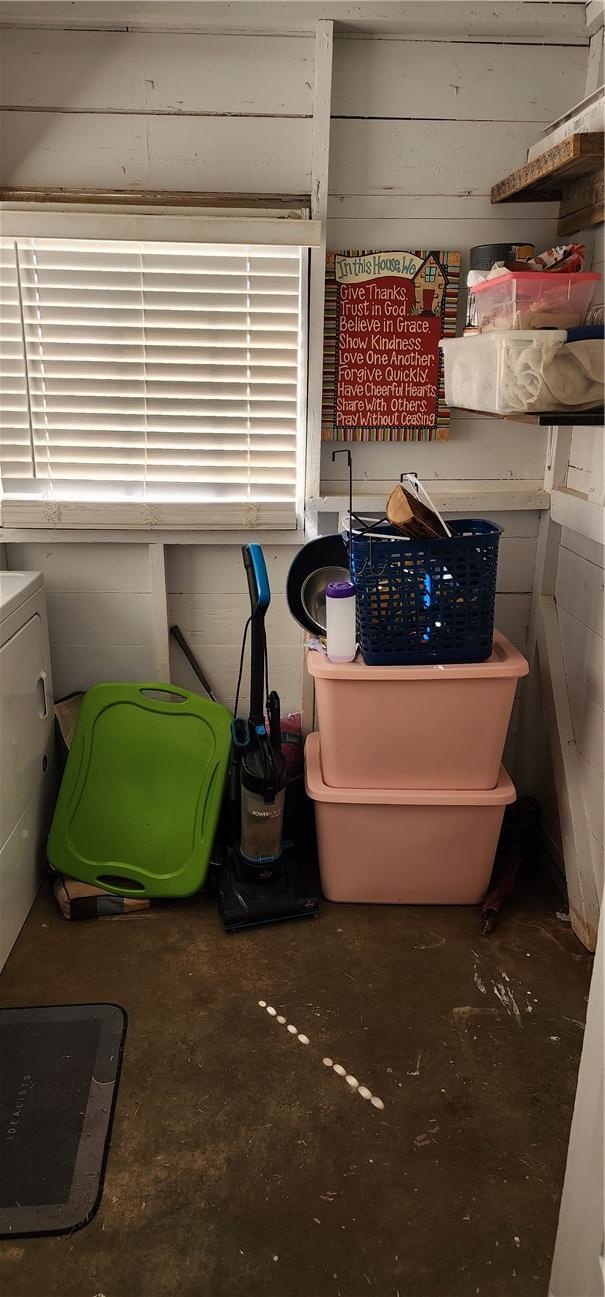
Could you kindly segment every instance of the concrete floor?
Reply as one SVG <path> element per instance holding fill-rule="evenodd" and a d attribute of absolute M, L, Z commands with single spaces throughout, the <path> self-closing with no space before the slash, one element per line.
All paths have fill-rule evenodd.
<path fill-rule="evenodd" d="M 321 918 L 226 938 L 208 901 L 175 905 L 134 918 L 74 924 L 64 922 L 47 892 L 40 895 L 2 977 L 2 1005 L 113 1000 L 127 1008 L 129 1021 L 122 1074 L 102 1203 L 92 1223 L 68 1237 L 24 1240 L 0 1244 L 0 1290 L 11 1297 L 370 1297 L 546 1297 L 592 960 L 554 913 L 556 903 L 539 888 L 510 907 L 493 936 L 482 940 L 476 909 L 322 906 Z M 340 1063 L 385 1103 L 376 1109 L 322 1062 L 325 1055 Z M 257 1004 L 264 998 L 310 1039 L 306 1047 Z"/>

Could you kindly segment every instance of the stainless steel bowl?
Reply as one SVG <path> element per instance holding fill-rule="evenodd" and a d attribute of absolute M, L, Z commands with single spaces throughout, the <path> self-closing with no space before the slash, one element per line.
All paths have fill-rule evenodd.
<path fill-rule="evenodd" d="M 316 636 L 325 634 L 325 586 L 333 579 L 345 579 L 348 575 L 348 553 L 342 533 L 319 536 L 305 544 L 295 555 L 290 566 L 286 583 L 286 593 L 289 610 L 297 622 L 310 634 Z M 321 625 L 303 601 L 302 593 L 305 586 L 308 603 L 318 608 L 321 618 Z"/>
<path fill-rule="evenodd" d="M 350 579 L 348 568 L 336 566 L 329 566 L 320 568 L 310 573 L 303 583 L 301 590 L 301 602 L 307 614 L 317 625 L 324 635 L 326 630 L 326 600 L 325 591 L 328 584 L 338 581 L 346 581 Z"/>

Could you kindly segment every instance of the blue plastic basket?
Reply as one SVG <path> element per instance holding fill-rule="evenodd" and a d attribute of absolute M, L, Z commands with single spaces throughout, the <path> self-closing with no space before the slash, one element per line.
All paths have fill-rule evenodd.
<path fill-rule="evenodd" d="M 387 523 L 352 540 L 351 568 L 357 591 L 357 638 L 365 662 L 370 665 L 393 665 L 484 661 L 492 652 L 498 549 L 502 528 L 484 519 L 463 519 L 448 522 L 452 537 L 429 540 L 385 538 L 392 530 Z"/>

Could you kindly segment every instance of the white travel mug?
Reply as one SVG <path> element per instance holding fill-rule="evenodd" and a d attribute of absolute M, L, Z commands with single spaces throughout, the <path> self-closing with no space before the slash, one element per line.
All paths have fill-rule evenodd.
<path fill-rule="evenodd" d="M 356 594 L 355 585 L 350 581 L 339 581 L 328 584 L 326 588 L 326 613 L 327 653 L 329 660 L 338 663 L 350 662 L 355 658 L 357 649 L 356 636 Z"/>

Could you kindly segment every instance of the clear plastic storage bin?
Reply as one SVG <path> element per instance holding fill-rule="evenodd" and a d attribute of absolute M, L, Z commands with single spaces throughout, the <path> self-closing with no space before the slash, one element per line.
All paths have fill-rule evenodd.
<path fill-rule="evenodd" d="M 447 406 L 499 414 L 567 410 L 571 406 L 555 398 L 548 377 L 551 365 L 551 377 L 561 373 L 557 358 L 567 348 L 565 332 L 556 330 L 491 333 L 484 333 L 440 341 L 445 361 L 445 397 Z M 603 401 L 603 385 L 586 384 L 586 401 L 580 401 L 574 389 L 573 409 L 590 409 Z M 603 348 L 599 340 L 581 345 L 589 347 Z"/>
<path fill-rule="evenodd" d="M 510 330 L 567 329 L 584 324 L 596 283 L 601 279 L 600 274 L 583 272 L 567 273 L 547 273 L 524 271 L 504 274 L 475 285 L 473 290 L 479 332 Z"/>

